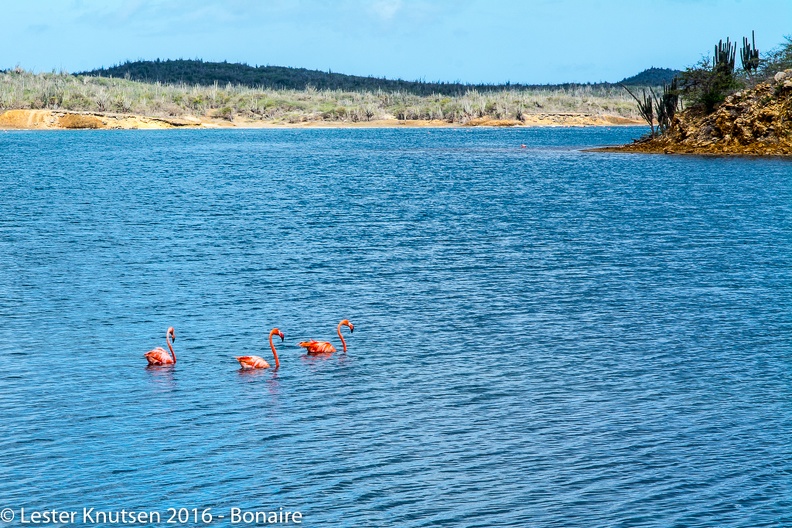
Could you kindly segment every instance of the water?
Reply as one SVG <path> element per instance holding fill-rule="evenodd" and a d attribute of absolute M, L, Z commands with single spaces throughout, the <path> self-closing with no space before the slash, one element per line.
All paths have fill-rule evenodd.
<path fill-rule="evenodd" d="M 583 147 L 624 142 L 642 133 L 641 129 L 145 131 L 0 132 L 0 507 L 58 510 L 204 508 L 227 517 L 231 508 L 301 511 L 304 526 L 746 526 L 792 526 L 792 164 L 782 160 L 627 155 L 580 152 Z M 310 338 L 337 341 L 335 326 L 344 317 L 356 324 L 347 355 L 308 359 L 295 343 Z M 241 373 L 233 355 L 258 354 L 270 359 L 265 334 L 276 325 L 285 333 L 279 371 Z M 176 328 L 177 367 L 147 370 L 142 353 L 163 343 L 168 325 Z"/>

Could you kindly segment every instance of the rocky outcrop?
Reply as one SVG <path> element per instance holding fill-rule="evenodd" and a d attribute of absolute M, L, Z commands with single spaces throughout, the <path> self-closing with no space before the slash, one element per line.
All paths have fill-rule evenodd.
<path fill-rule="evenodd" d="M 792 69 L 776 74 L 770 81 L 758 84 L 754 88 L 731 94 L 712 114 L 704 115 L 694 109 L 688 109 L 678 114 L 667 131 L 661 137 L 638 141 L 632 144 L 610 149 L 620 151 L 658 153 L 725 154 L 792 156 Z"/>

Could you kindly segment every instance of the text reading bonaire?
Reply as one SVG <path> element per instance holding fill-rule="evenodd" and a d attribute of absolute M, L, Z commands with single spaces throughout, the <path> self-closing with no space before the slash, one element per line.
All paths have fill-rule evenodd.
<path fill-rule="evenodd" d="M 233 524 L 283 524 L 302 524 L 302 513 L 298 511 L 288 511 L 280 508 L 276 511 L 268 511 L 244 510 L 233 506 L 227 515 L 213 513 L 211 508 L 202 509 L 170 508 L 164 513 L 157 511 L 107 510 L 98 510 L 94 508 L 84 508 L 80 510 L 28 510 L 19 508 L 19 524 L 32 525 L 61 524 L 69 523 L 74 524 L 130 525 L 141 524 L 207 524 L 220 520 L 228 520 Z"/>

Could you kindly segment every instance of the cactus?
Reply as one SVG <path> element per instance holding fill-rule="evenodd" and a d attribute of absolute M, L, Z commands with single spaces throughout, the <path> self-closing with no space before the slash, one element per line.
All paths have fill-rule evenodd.
<path fill-rule="evenodd" d="M 663 134 L 670 126 L 676 113 L 679 108 L 679 91 L 677 78 L 674 78 L 671 83 L 663 86 L 663 93 L 660 97 L 654 96 L 659 133 Z"/>
<path fill-rule="evenodd" d="M 719 73 L 724 73 L 731 77 L 734 72 L 736 49 L 736 44 L 730 42 L 728 36 L 725 44 L 721 39 L 715 49 L 715 54 L 713 58 L 713 70 Z"/>
<path fill-rule="evenodd" d="M 747 37 L 743 37 L 743 45 L 741 49 L 741 60 L 743 68 L 749 75 L 757 72 L 759 65 L 759 51 L 756 47 L 755 42 L 755 33 L 752 29 L 752 41 L 749 45 Z"/>
<path fill-rule="evenodd" d="M 639 99 L 627 86 L 620 84 L 637 102 L 639 112 L 643 119 L 649 124 L 651 132 L 651 137 L 655 137 L 653 102 L 653 93 L 650 88 L 650 94 L 647 96 L 645 88 L 642 92 L 642 99 Z"/>

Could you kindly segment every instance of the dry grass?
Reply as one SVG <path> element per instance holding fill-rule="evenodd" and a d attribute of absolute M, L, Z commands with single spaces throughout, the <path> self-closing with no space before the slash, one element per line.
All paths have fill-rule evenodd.
<path fill-rule="evenodd" d="M 353 92 L 307 89 L 302 91 L 258 89 L 240 86 L 213 87 L 146 83 L 114 78 L 79 77 L 61 73 L 33 73 L 18 69 L 0 73 L 0 110 L 17 109 L 40 109 L 127 113 L 163 117 L 216 117 L 230 120 L 237 116 L 254 120 L 299 123 L 317 121 L 342 122 L 361 122 L 384 119 L 417 120 L 440 120 L 452 123 L 465 123 L 484 118 L 506 122 L 521 122 L 529 119 L 531 115 L 574 112 L 597 116 L 608 115 L 632 119 L 639 119 L 634 103 L 622 89 L 614 86 L 580 86 L 570 89 L 556 88 L 502 91 L 483 93 L 471 91 L 459 96 L 419 96 L 401 92 Z"/>

